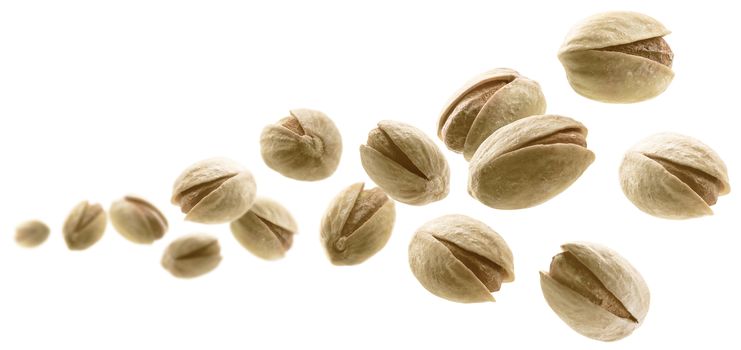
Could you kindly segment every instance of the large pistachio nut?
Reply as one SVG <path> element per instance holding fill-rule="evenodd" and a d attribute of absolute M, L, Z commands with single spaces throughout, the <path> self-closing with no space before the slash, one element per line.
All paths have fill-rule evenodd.
<path fill-rule="evenodd" d="M 22 223 L 16 227 L 15 241 L 19 245 L 26 248 L 32 248 L 41 245 L 48 237 L 50 233 L 49 227 L 43 222 L 36 220 L 30 220 Z"/>
<path fill-rule="evenodd" d="M 215 269 L 220 263 L 222 259 L 220 251 L 220 246 L 216 238 L 205 234 L 192 234 L 175 239 L 166 249 L 160 264 L 174 276 L 180 278 L 194 278 L 205 274 Z"/>
<path fill-rule="evenodd" d="M 85 250 L 97 242 L 101 239 L 105 231 L 107 223 L 107 217 L 101 205 L 97 204 L 91 204 L 87 201 L 83 201 L 78 204 L 67 217 L 63 227 L 63 234 L 65 242 L 70 250 Z"/>
<path fill-rule="evenodd" d="M 262 157 L 267 165 L 272 169 L 287 177 L 298 180 L 311 181 L 321 180 L 332 175 L 338 166 L 342 151 L 342 143 L 341 136 L 333 121 L 322 112 L 306 109 L 295 109 L 290 111 L 290 116 L 281 119 L 278 123 L 266 126 L 262 132 L 260 141 Z"/>
<path fill-rule="evenodd" d="M 144 199 L 134 196 L 127 196 L 114 202 L 109 210 L 111 223 L 114 227 L 123 237 L 132 242 L 143 244 L 150 244 L 163 237 L 168 228 L 168 222 L 162 213 L 153 205 Z"/>
<path fill-rule="evenodd" d="M 632 103 L 652 98 L 664 92 L 674 77 L 672 69 L 673 53 L 663 37 L 671 32 L 651 17 L 636 12 L 606 12 L 589 17 L 571 29 L 559 51 L 558 56 L 565 69 L 568 80 L 575 91 L 588 98 L 608 103 Z"/>
<path fill-rule="evenodd" d="M 500 290 L 501 283 L 514 281 L 514 270 L 512 253 L 503 238 L 484 223 L 463 215 L 446 215 L 428 222 L 417 230 L 409 246 L 409 264 L 414 275 L 425 288 L 435 295 L 456 302 L 467 303 L 495 301 L 491 293 Z"/>
<path fill-rule="evenodd" d="M 362 263 L 382 249 L 388 241 L 392 232 L 395 220 L 395 206 L 393 201 L 379 188 L 364 190 L 364 183 L 360 182 L 352 185 L 342 191 L 332 200 L 321 221 L 321 242 L 330 261 L 336 265 L 354 265 Z"/>
<path fill-rule="evenodd" d="M 724 195 L 730 192 L 730 186 L 726 166 L 716 152 L 702 142 L 691 137 L 672 133 L 661 133 L 649 137 L 632 147 L 626 154 L 620 168 L 620 180 L 623 191 L 629 200 L 641 210 L 654 216 L 672 219 L 684 219 L 713 214 L 710 206 L 715 204 L 719 195 Z"/>
<path fill-rule="evenodd" d="M 438 136 L 450 150 L 463 154 L 466 160 L 470 160 L 476 150 L 483 141 L 496 130 L 509 123 L 527 116 L 544 114 L 546 107 L 545 98 L 538 83 L 523 76 L 513 70 L 505 68 L 499 68 L 481 74 L 470 81 L 454 95 L 441 114 L 438 125 Z"/>
<path fill-rule="evenodd" d="M 590 338 L 605 341 L 613 341 L 626 337 L 641 325 L 649 309 L 650 296 L 648 288 L 642 277 L 632 265 L 617 253 L 601 245 L 580 242 L 562 245 L 563 252 L 553 257 L 549 272 L 540 272 L 541 287 L 545 298 L 552 309 L 566 324 L 579 333 Z"/>
<path fill-rule="evenodd" d="M 267 198 L 258 197 L 250 210 L 237 220 L 232 222 L 230 226 L 233 235 L 242 246 L 255 255 L 265 260 L 274 260 L 282 258 L 293 243 L 293 236 L 298 230 L 296 222 L 287 209 L 277 202 Z"/>
<path fill-rule="evenodd" d="M 449 175 L 450 171 L 446 160 L 440 150 L 429 137 L 420 130 L 410 125 L 394 121 L 380 121 L 377 128 L 368 133 L 367 145 L 360 145 L 361 162 L 368 176 L 391 197 L 396 200 L 410 205 L 421 205 L 440 200 L 446 197 L 449 191 Z"/>
<path fill-rule="evenodd" d="M 594 154 L 586 148 L 587 129 L 584 125 L 570 118 L 554 115 L 539 115 L 521 119 L 504 126 L 492 134 L 477 150 L 470 162 L 468 188 L 469 194 L 487 206 L 499 209 L 518 209 L 531 207 L 545 202 L 563 191 L 576 181 L 594 160 Z"/>
<path fill-rule="evenodd" d="M 172 203 L 181 207 L 181 211 L 186 214 L 186 220 L 207 224 L 216 224 L 230 222 L 239 218 L 247 211 L 255 200 L 256 192 L 256 187 L 254 179 L 251 173 L 239 164 L 226 158 L 211 158 L 196 163 L 187 168 L 174 183 L 172 197 Z"/>

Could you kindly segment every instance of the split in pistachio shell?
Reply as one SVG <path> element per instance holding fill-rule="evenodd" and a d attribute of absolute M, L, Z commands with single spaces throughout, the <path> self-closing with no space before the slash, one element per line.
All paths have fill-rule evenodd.
<path fill-rule="evenodd" d="M 101 239 L 105 231 L 107 223 L 107 217 L 101 205 L 97 204 L 91 204 L 87 201 L 83 201 L 76 206 L 69 215 L 66 220 L 63 227 L 63 234 L 66 244 L 70 250 L 84 250 L 90 247 Z"/>
<path fill-rule="evenodd" d="M 220 250 L 220 246 L 216 238 L 205 234 L 192 234 L 175 239 L 166 249 L 161 262 L 162 266 L 174 276 L 180 278 L 194 278 L 205 274 L 215 269 L 220 263 L 222 259 Z"/>
<path fill-rule="evenodd" d="M 150 244 L 163 237 L 168 228 L 168 222 L 162 213 L 153 205 L 144 199 L 134 196 L 126 196 L 124 198 L 113 202 L 109 211 L 112 225 L 123 237 L 132 242 L 142 244 Z"/>
<path fill-rule="evenodd" d="M 499 290 L 502 283 L 514 281 L 514 270 L 512 253 L 503 238 L 481 221 L 462 215 L 446 215 L 426 223 L 417 230 L 409 246 L 409 264 L 414 275 L 425 288 L 435 295 L 456 302 L 467 303 L 495 301 L 491 293 Z"/>
<path fill-rule="evenodd" d="M 468 189 L 469 194 L 487 206 L 498 209 L 518 209 L 531 207 L 547 201 L 563 191 L 576 181 L 594 160 L 594 154 L 586 148 L 587 129 L 584 125 L 570 118 L 554 115 L 542 115 L 524 118 L 511 123 L 497 130 L 479 147 L 470 162 Z"/>
<path fill-rule="evenodd" d="M 16 243 L 22 247 L 29 248 L 37 247 L 46 241 L 50 233 L 49 227 L 43 222 L 36 220 L 30 220 L 32 221 L 27 221 L 17 226 L 15 237 Z"/>
<path fill-rule="evenodd" d="M 268 125 L 262 132 L 260 141 L 262 157 L 267 165 L 272 169 L 289 178 L 306 181 L 317 181 L 328 177 L 334 173 L 338 166 L 342 151 L 342 142 L 340 133 L 331 119 L 321 112 L 307 109 L 295 109 L 290 111 L 290 116 L 282 119 L 276 124 Z"/>
<path fill-rule="evenodd" d="M 265 260 L 274 260 L 282 258 L 293 243 L 293 237 L 297 230 L 297 224 L 287 209 L 277 202 L 267 198 L 257 198 L 250 210 L 237 220 L 231 223 L 230 227 L 234 236 L 242 246 L 255 255 Z"/>
<path fill-rule="evenodd" d="M 615 252 L 601 245 L 581 242 L 562 245 L 563 252 L 555 256 L 551 263 L 549 272 L 540 272 L 541 286 L 546 301 L 553 310 L 566 324 L 579 333 L 590 338 L 605 341 L 613 341 L 626 337 L 641 325 L 649 309 L 650 295 L 647 285 L 640 274 L 630 263 Z"/>
<path fill-rule="evenodd" d="M 652 98 L 664 92 L 674 77 L 672 69 L 673 53 L 663 37 L 670 33 L 663 25 L 651 17 L 636 12 L 606 12 L 589 17 L 572 29 L 567 36 L 559 52 L 558 56 L 565 69 L 569 82 L 576 92 L 588 98 L 608 103 L 628 103 L 637 102 Z"/>
<path fill-rule="evenodd" d="M 392 232 L 395 220 L 395 206 L 393 201 L 379 188 L 364 190 L 364 183 L 360 182 L 352 185 L 341 192 L 333 199 L 322 218 L 321 227 L 321 241 L 331 262 L 336 265 L 354 265 L 362 263 L 382 249 L 388 241 Z"/>
<path fill-rule="evenodd" d="M 620 180 L 623 191 L 628 199 L 642 211 L 658 217 L 673 219 L 684 219 L 713 214 L 710 206 L 715 204 L 719 196 L 731 192 L 726 166 L 717 153 L 700 141 L 684 135 L 669 133 L 660 133 L 652 136 L 640 142 L 627 152 L 620 168 Z"/>
<path fill-rule="evenodd" d="M 391 197 L 396 200 L 410 205 L 421 205 L 440 200 L 446 197 L 449 191 L 449 169 L 448 164 L 440 150 L 429 137 L 420 130 L 408 124 L 392 121 L 382 121 L 368 135 L 367 145 L 360 145 L 361 162 L 368 176 Z"/>
<path fill-rule="evenodd" d="M 181 207 L 181 211 L 186 214 L 186 220 L 207 224 L 216 224 L 230 222 L 239 218 L 247 211 L 255 200 L 256 192 L 256 187 L 254 179 L 251 173 L 239 164 L 226 158 L 211 158 L 196 163 L 187 168 L 174 183 L 172 198 L 172 203 Z"/>
<path fill-rule="evenodd" d="M 481 74 L 469 82 L 455 94 L 441 114 L 438 125 L 438 135 L 450 150 L 463 154 L 466 160 L 470 160 L 476 150 L 483 141 L 496 130 L 509 123 L 527 116 L 544 114 L 546 107 L 545 98 L 538 83 L 523 76 L 513 70 L 505 68 L 499 68 Z"/>

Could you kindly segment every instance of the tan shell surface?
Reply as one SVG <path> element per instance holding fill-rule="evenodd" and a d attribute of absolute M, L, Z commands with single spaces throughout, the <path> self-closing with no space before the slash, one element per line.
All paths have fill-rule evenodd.
<path fill-rule="evenodd" d="M 190 234 L 179 238 L 170 243 L 165 252 L 161 261 L 161 265 L 174 276 L 180 278 L 194 278 L 205 274 L 216 268 L 220 263 L 222 259 L 220 252 L 220 247 L 218 241 L 215 237 L 204 234 Z"/>
<path fill-rule="evenodd" d="M 641 40 L 668 35 L 670 31 L 654 18 L 637 12 L 617 11 L 596 14 L 585 19 L 570 30 L 560 50 L 559 55 L 563 53 L 596 49 L 630 43 Z"/>
<path fill-rule="evenodd" d="M 113 202 L 109 211 L 110 219 L 111 223 L 117 231 L 125 238 L 134 243 L 146 244 L 150 244 L 159 239 L 164 235 L 168 228 L 168 224 L 166 219 L 160 211 L 150 203 L 141 198 L 130 196 Z"/>
<path fill-rule="evenodd" d="M 227 176 L 234 175 L 247 170 L 238 163 L 228 158 L 210 158 L 195 163 L 186 168 L 174 182 L 171 202 L 179 206 L 178 199 L 181 193 L 196 186 Z"/>
<path fill-rule="evenodd" d="M 46 241 L 50 233 L 49 227 L 43 222 L 36 220 L 30 220 L 22 223 L 16 227 L 15 240 L 17 244 L 23 247 L 30 248 L 37 247 Z"/>
<path fill-rule="evenodd" d="M 290 232 L 291 234 L 295 234 L 298 230 L 296 222 L 288 210 L 279 203 L 271 199 L 263 197 L 259 197 L 255 201 L 250 210 L 237 220 L 230 223 L 230 228 L 234 236 L 243 247 L 255 255 L 263 259 L 270 260 L 275 260 L 284 257 L 286 250 L 280 240 L 271 229 L 263 220 L 267 221 Z"/>
<path fill-rule="evenodd" d="M 91 204 L 84 200 L 78 204 L 67 217 L 63 227 L 63 234 L 66 245 L 71 250 L 85 250 L 100 240 L 104 234 L 107 224 L 107 217 L 105 212 L 99 204 Z M 99 213 L 93 216 L 89 216 L 88 210 L 95 210 Z"/>
<path fill-rule="evenodd" d="M 226 180 L 223 184 L 207 195 L 190 210 L 186 215 L 186 220 L 208 224 L 214 224 L 227 223 L 237 219 L 247 212 L 252 205 L 256 197 L 256 185 L 252 175 L 248 170 L 244 170 L 235 176 Z"/>

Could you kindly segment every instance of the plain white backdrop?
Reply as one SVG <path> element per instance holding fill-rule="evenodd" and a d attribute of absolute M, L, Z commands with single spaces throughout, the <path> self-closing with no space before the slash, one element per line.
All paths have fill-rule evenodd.
<path fill-rule="evenodd" d="M 6 1 L 0 2 L 0 150 L 2 194 L 0 205 L 0 349 L 262 349 L 285 348 L 357 349 L 520 348 L 582 349 L 696 347 L 739 348 L 737 315 L 741 312 L 738 251 L 741 204 L 735 191 L 719 199 L 714 216 L 684 221 L 661 220 L 639 212 L 621 193 L 617 172 L 624 151 L 637 141 L 656 132 L 671 131 L 692 135 L 714 148 L 727 163 L 733 188 L 741 171 L 738 126 L 739 73 L 738 18 L 732 2 L 560 1 L 351 2 L 299 1 Z M 598 159 L 572 187 L 546 204 L 526 210 L 504 211 L 487 208 L 466 194 L 467 165 L 462 156 L 448 151 L 436 137 L 437 117 L 450 95 L 475 74 L 497 67 L 510 67 L 541 83 L 551 113 L 573 117 L 589 127 L 588 144 Z M 358 147 L 382 118 L 414 124 L 436 140 L 451 165 L 451 193 L 445 200 L 419 208 L 398 203 L 396 227 L 387 246 L 363 265 L 337 268 L 328 262 L 319 243 L 318 223 L 332 196 L 353 182 L 370 181 L 360 165 Z M 665 38 L 675 52 L 675 80 L 662 96 L 636 105 L 610 105 L 587 100 L 571 90 L 555 54 L 570 27 L 586 16 L 606 10 L 634 10 L 653 16 L 674 32 Z M 607 244 L 632 262 L 648 282 L 653 300 L 645 323 L 631 336 L 614 344 L 589 340 L 572 331 L 549 309 L 540 292 L 538 271 L 546 269 L 561 244 L 575 239 Z M 238 245 L 226 225 L 210 226 L 187 223 L 169 200 L 172 182 L 190 163 L 212 156 L 228 156 L 246 165 L 255 174 L 259 194 L 280 201 L 293 213 L 301 229 L 285 260 L 262 262 Z M 447 213 L 464 213 L 485 222 L 505 238 L 514 252 L 516 279 L 496 293 L 497 303 L 463 305 L 437 298 L 420 286 L 407 267 L 407 245 L 417 226 Z M 309 183 L 287 179 L 267 168 L 259 154 L 260 129 L 300 107 L 320 109 L 333 118 L 343 135 L 344 151 L 338 172 L 324 181 Z M 170 221 L 170 232 L 151 246 L 132 244 L 109 227 L 102 240 L 85 252 L 68 252 L 60 233 L 64 218 L 77 202 L 88 199 L 108 207 L 112 201 L 128 193 L 144 196 L 162 209 Z M 176 280 L 158 265 L 162 252 L 171 240 L 194 231 L 219 236 L 224 260 L 214 272 L 194 280 Z M 51 238 L 38 249 L 23 249 L 13 243 L 14 226 L 27 219 L 40 219 L 52 226 Z"/>

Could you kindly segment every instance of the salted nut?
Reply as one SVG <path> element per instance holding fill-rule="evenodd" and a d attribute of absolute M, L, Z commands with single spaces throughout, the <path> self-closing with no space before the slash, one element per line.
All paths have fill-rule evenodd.
<path fill-rule="evenodd" d="M 47 240 L 50 233 L 50 230 L 48 226 L 42 222 L 37 220 L 30 220 L 32 221 L 27 221 L 17 226 L 16 230 L 15 239 L 18 245 L 27 248 L 37 247 Z"/>
<path fill-rule="evenodd" d="M 166 249 L 161 262 L 162 266 L 174 276 L 180 278 L 194 278 L 205 274 L 215 269 L 220 263 L 222 259 L 220 251 L 220 246 L 216 238 L 205 234 L 192 234 L 175 239 Z"/>
<path fill-rule="evenodd" d="M 673 219 L 684 219 L 713 214 L 710 207 L 716 203 L 718 196 L 727 194 L 731 191 L 726 166 L 716 152 L 702 142 L 691 137 L 672 133 L 660 133 L 652 136 L 640 142 L 627 152 L 620 168 L 620 180 L 623 191 L 629 200 L 644 212 L 659 217 Z"/>
<path fill-rule="evenodd" d="M 109 210 L 111 222 L 114 227 L 123 237 L 132 242 L 142 244 L 150 244 L 163 237 L 168 228 L 168 223 L 165 217 L 157 208 L 147 201 L 141 198 L 134 196 L 127 196 L 114 202 Z"/>
<path fill-rule="evenodd" d="M 544 114 L 546 107 L 546 102 L 540 87 L 538 83 L 523 76 L 511 69 L 499 68 L 483 73 L 470 81 L 454 95 L 441 114 L 438 125 L 438 136 L 452 152 L 463 153 L 466 160 L 470 160 L 476 150 L 483 141 L 496 130 L 509 123 L 527 116 Z"/>
<path fill-rule="evenodd" d="M 105 232 L 107 221 L 106 214 L 100 204 L 91 204 L 86 201 L 82 201 L 72 211 L 67 218 L 63 227 L 63 234 L 65 242 L 70 250 L 85 250 L 100 240 Z"/>
<path fill-rule="evenodd" d="M 296 222 L 287 209 L 277 202 L 268 198 L 258 197 L 248 212 L 229 225 L 234 236 L 243 247 L 260 258 L 268 260 L 274 260 L 282 258 L 292 245 L 294 235 L 298 230 Z"/>
<path fill-rule="evenodd" d="M 613 341 L 626 337 L 641 325 L 649 309 L 650 297 L 647 285 L 636 269 L 627 261 L 615 252 L 603 246 L 591 243 L 580 242 L 562 245 L 563 252 L 553 257 L 549 272 L 540 272 L 541 286 L 544 297 L 551 308 L 566 324 L 579 333 L 590 338 L 605 341 Z"/>

